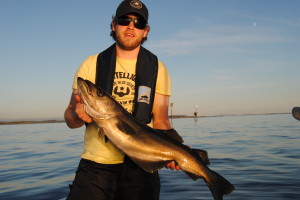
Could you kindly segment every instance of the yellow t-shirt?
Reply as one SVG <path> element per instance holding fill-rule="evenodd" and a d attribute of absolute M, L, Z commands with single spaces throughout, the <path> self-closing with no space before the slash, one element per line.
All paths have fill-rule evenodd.
<path fill-rule="evenodd" d="M 87 126 L 85 133 L 84 142 L 84 150 L 81 156 L 82 158 L 94 161 L 95 162 L 105 164 L 112 164 L 123 163 L 124 153 L 120 151 L 117 147 L 109 141 L 105 143 L 105 137 L 98 133 L 98 129 L 97 125 L 93 123 Z M 116 69 L 114 79 L 112 95 L 128 112 L 132 113 L 133 107 L 133 103 L 135 92 L 135 74 L 136 60 L 127 60 L 116 58 Z M 80 66 L 75 75 L 73 83 L 73 89 L 77 89 L 77 76 L 95 83 L 97 55 L 89 56 Z M 171 96 L 171 82 L 169 74 L 164 64 L 159 61 L 158 64 L 158 75 L 156 84 L 156 88 L 155 92 L 161 94 Z"/>

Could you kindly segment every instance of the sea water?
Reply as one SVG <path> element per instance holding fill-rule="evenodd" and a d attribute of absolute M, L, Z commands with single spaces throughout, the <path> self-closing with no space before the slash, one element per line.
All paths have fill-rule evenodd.
<path fill-rule="evenodd" d="M 290 114 L 231 116 L 219 117 L 202 117 L 196 120 L 192 118 L 172 119 L 173 126 L 183 137 L 186 144 L 194 148 L 207 149 L 211 163 L 209 167 L 220 174 L 233 183 L 236 189 L 230 194 L 224 197 L 225 200 L 277 200 L 300 199 L 300 121 L 295 120 Z M 68 186 L 73 180 L 82 149 L 84 128 L 70 129 L 63 123 L 56 123 L 52 124 L 36 124 L 4 125 L 0 126 L 0 200 L 20 199 L 25 200 L 45 199 L 50 200 L 65 199 L 69 191 Z M 160 173 L 161 183 L 161 200 L 209 200 L 213 198 L 208 188 L 202 179 L 194 181 L 182 172 L 161 169 Z"/>

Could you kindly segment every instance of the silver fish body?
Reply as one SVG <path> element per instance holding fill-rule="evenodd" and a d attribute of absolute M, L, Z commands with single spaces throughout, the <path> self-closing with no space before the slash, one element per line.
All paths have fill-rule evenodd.
<path fill-rule="evenodd" d="M 79 77 L 77 80 L 78 84 L 78 89 L 86 111 L 93 119 L 93 120 L 115 146 L 124 152 L 128 156 L 138 165 L 145 170 L 153 173 L 164 167 L 169 162 L 175 161 L 184 172 L 194 180 L 201 178 L 207 183 L 215 200 L 222 200 L 224 194 L 228 194 L 234 190 L 234 186 L 222 176 L 211 170 L 205 165 L 199 155 L 188 147 L 162 133 L 155 130 L 146 125 L 141 123 L 125 110 L 121 105 L 102 89 L 96 86 L 92 83 Z"/>

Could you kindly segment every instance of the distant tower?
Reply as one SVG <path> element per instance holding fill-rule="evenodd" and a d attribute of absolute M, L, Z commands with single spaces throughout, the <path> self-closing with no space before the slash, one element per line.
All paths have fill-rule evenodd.
<path fill-rule="evenodd" d="M 195 105 L 194 119 L 196 122 L 198 119 L 198 105 Z"/>

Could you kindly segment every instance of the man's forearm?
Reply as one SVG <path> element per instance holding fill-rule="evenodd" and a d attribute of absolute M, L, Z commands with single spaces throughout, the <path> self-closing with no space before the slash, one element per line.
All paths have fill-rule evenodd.
<path fill-rule="evenodd" d="M 68 127 L 71 128 L 77 128 L 81 127 L 86 123 L 82 120 L 81 120 L 72 108 L 67 108 L 67 110 L 66 110 L 64 115 L 65 121 Z"/>

